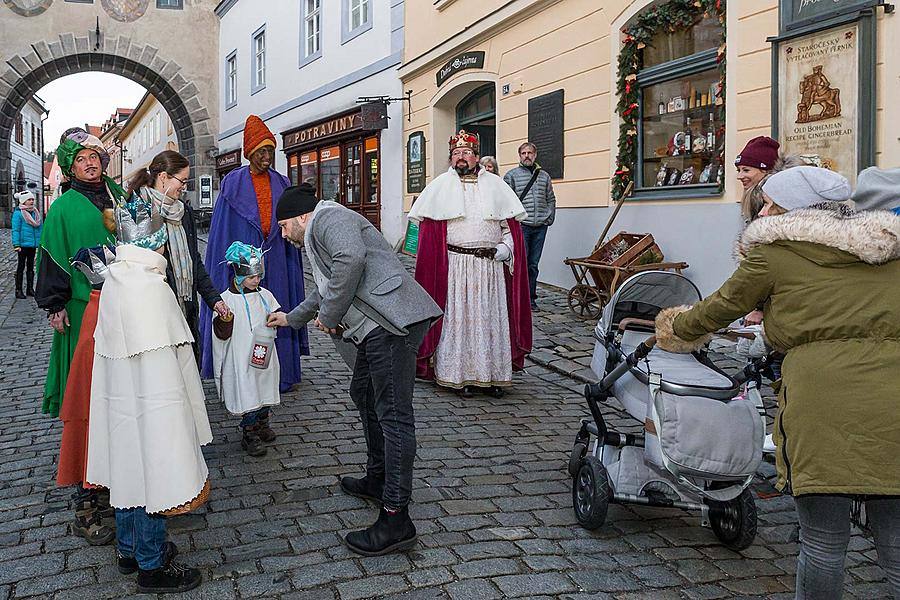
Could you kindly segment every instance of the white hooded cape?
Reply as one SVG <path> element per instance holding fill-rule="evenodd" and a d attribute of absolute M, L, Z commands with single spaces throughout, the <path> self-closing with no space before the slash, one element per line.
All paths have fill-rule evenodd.
<path fill-rule="evenodd" d="M 448 171 L 442 174 L 429 183 L 415 201 L 409 213 L 409 219 L 417 222 L 426 218 L 438 221 L 450 220 L 463 217 L 465 213 L 465 202 L 462 182 L 455 169 L 451 167 Z M 477 183 L 483 212 L 482 217 L 486 220 L 505 220 L 511 218 L 521 221 L 526 217 L 526 211 L 513 190 L 498 176 L 483 169 L 479 169 Z"/>

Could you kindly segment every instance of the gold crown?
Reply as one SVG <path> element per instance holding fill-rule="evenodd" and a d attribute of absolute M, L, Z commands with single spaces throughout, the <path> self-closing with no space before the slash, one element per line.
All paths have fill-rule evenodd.
<path fill-rule="evenodd" d="M 478 137 L 465 131 L 462 128 L 457 135 L 451 136 L 449 144 L 451 153 L 456 148 L 469 148 L 478 153 Z"/>

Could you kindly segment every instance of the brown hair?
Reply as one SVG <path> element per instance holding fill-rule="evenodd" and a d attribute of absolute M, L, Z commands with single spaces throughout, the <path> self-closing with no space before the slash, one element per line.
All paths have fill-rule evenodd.
<path fill-rule="evenodd" d="M 538 152 L 537 146 L 533 143 L 528 141 L 526 141 L 518 147 L 518 149 L 517 153 L 521 153 L 523 149 L 527 147 L 531 147 L 535 153 L 536 155 Z"/>
<path fill-rule="evenodd" d="M 132 195 L 143 187 L 153 187 L 156 183 L 157 178 L 160 173 L 164 172 L 172 176 L 190 165 L 189 161 L 181 154 L 172 150 L 165 150 L 156 155 L 146 169 L 142 169 L 129 183 L 128 194 Z"/>

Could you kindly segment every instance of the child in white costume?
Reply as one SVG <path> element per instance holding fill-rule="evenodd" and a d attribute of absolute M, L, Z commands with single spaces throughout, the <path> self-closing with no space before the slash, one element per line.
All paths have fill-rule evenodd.
<path fill-rule="evenodd" d="M 280 366 L 274 342 L 276 329 L 266 327 L 267 315 L 281 308 L 273 294 L 258 285 L 264 274 L 262 250 L 240 242 L 235 242 L 227 249 L 225 259 L 234 268 L 235 275 L 228 289 L 220 293 L 232 314 L 222 318 L 217 315 L 213 316 L 213 358 L 215 379 L 220 397 L 229 412 L 242 417 L 241 426 L 243 433 L 241 446 L 251 456 L 265 456 L 266 449 L 261 442 L 272 442 L 276 437 L 269 424 L 269 407 L 280 404 L 279 382 Z"/>

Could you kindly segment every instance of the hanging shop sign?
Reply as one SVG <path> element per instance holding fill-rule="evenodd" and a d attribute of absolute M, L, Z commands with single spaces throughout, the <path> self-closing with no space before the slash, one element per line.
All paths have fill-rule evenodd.
<path fill-rule="evenodd" d="M 777 124 L 777 135 L 786 154 L 797 153 L 808 162 L 839 172 L 855 184 L 857 171 L 870 165 L 873 157 L 873 100 L 874 77 L 870 18 L 776 42 L 776 73 L 773 79 L 778 84 L 773 90 L 773 105 L 779 113 L 773 122 Z"/>
<path fill-rule="evenodd" d="M 793 30 L 825 20 L 859 11 L 868 8 L 884 4 L 884 0 L 780 0 L 780 20 L 782 33 Z"/>
<path fill-rule="evenodd" d="M 456 73 L 463 70 L 475 68 L 480 69 L 484 67 L 485 51 L 474 51 L 461 54 L 453 58 L 444 65 L 436 74 L 436 81 L 438 88 L 449 78 Z"/>
<path fill-rule="evenodd" d="M 414 194 L 419 193 L 425 188 L 425 137 L 422 131 L 410 133 L 407 144 L 407 193 Z"/>
<path fill-rule="evenodd" d="M 241 149 L 237 149 L 232 151 L 218 155 L 216 158 L 216 169 L 221 172 L 228 171 L 241 165 Z"/>

